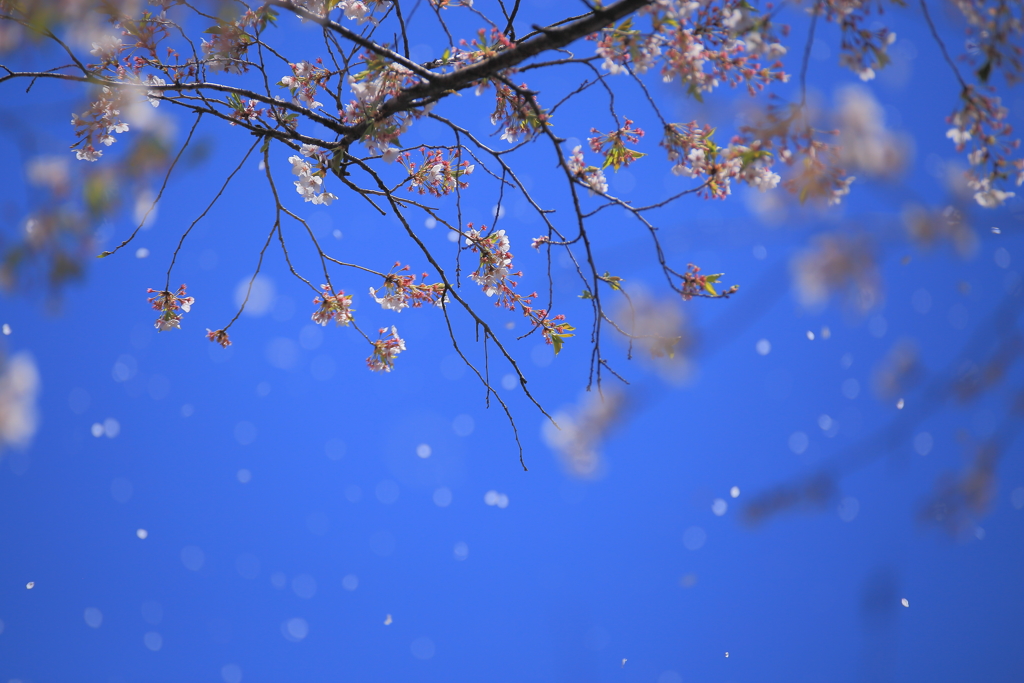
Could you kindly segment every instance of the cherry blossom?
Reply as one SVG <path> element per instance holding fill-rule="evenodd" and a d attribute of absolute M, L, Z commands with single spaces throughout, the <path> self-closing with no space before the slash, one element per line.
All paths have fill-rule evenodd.
<path fill-rule="evenodd" d="M 588 188 L 590 195 L 607 193 L 608 189 L 607 179 L 601 169 L 586 165 L 583 157 L 582 146 L 577 145 L 573 150 L 567 162 L 569 172 L 577 180 Z"/>
<path fill-rule="evenodd" d="M 320 296 L 314 298 L 313 303 L 320 306 L 311 316 L 314 322 L 325 327 L 329 321 L 333 319 L 337 326 L 348 326 L 354 319 L 353 314 L 355 310 L 351 305 L 352 295 L 345 295 L 343 291 L 339 291 L 336 295 L 331 294 L 332 288 L 325 283 L 321 287 L 324 293 Z"/>
<path fill-rule="evenodd" d="M 218 344 L 223 348 L 227 348 L 232 343 L 225 329 L 215 330 L 210 330 L 208 327 L 206 336 L 208 340 Z"/>
<path fill-rule="evenodd" d="M 408 189 L 423 194 L 429 194 L 436 197 L 448 195 L 458 189 L 466 189 L 469 185 L 464 177 L 473 174 L 476 166 L 466 161 L 460 161 L 461 153 L 457 148 L 429 150 L 425 148 L 420 148 L 423 160 L 419 165 L 411 161 L 411 153 L 406 153 L 395 156 L 409 172 Z"/>
<path fill-rule="evenodd" d="M 71 147 L 76 150 L 76 157 L 80 160 L 97 161 L 102 154 L 102 150 L 97 149 L 98 143 L 108 147 L 115 142 L 114 132 L 121 133 L 129 130 L 129 125 L 120 120 L 121 93 L 104 85 L 100 90 L 100 96 L 83 114 L 73 114 L 71 123 L 75 128 L 75 133 L 80 139 Z"/>
<path fill-rule="evenodd" d="M 392 326 L 390 330 L 390 336 L 383 336 L 388 332 L 387 328 L 380 328 L 378 340 L 372 342 L 373 348 L 373 354 L 365 360 L 370 370 L 377 372 L 389 372 L 393 369 L 395 357 L 406 349 L 405 341 L 398 336 L 396 327 Z"/>
<path fill-rule="evenodd" d="M 292 173 L 299 178 L 294 182 L 297 192 L 303 197 L 304 201 L 319 205 L 329 205 L 338 198 L 333 194 L 323 190 L 323 180 L 330 165 L 326 152 L 312 145 L 302 145 L 300 149 L 302 156 L 294 155 L 288 158 L 289 163 L 292 164 Z M 306 161 L 303 157 L 313 159 L 313 163 Z"/>
<path fill-rule="evenodd" d="M 469 277 L 484 289 L 484 293 L 490 297 L 502 291 L 502 286 L 509 275 L 512 264 L 512 255 L 509 251 L 510 244 L 504 230 L 499 230 L 484 236 L 469 223 L 469 229 L 466 235 L 465 244 L 474 252 L 479 254 L 479 266 Z"/>
<path fill-rule="evenodd" d="M 147 289 L 147 293 L 152 293 L 157 295 L 148 299 L 153 309 L 161 312 L 155 323 L 156 329 L 161 332 L 173 329 L 180 329 L 180 323 L 182 316 L 181 312 L 189 312 L 195 301 L 194 297 L 187 296 L 186 285 L 182 284 L 177 292 L 163 291 L 152 289 Z"/>
<path fill-rule="evenodd" d="M 725 148 L 720 148 L 713 140 L 713 130 L 708 126 L 698 127 L 695 121 L 688 124 L 670 124 L 666 126 L 663 141 L 659 144 L 666 149 L 670 161 L 676 162 L 672 168 L 674 174 L 699 180 L 703 183 L 699 192 L 704 197 L 722 199 L 731 194 L 732 179 L 739 179 L 763 192 L 775 188 L 782 178 L 771 169 L 774 157 L 760 140 L 752 140 L 749 145 L 741 144 L 741 138 L 737 137 Z"/>
<path fill-rule="evenodd" d="M 410 270 L 409 266 L 404 266 L 397 272 L 388 273 L 384 278 L 384 285 L 379 288 L 370 287 L 369 292 L 371 297 L 384 309 L 399 312 L 405 308 L 412 307 L 417 308 L 426 303 L 431 305 L 440 306 L 448 301 L 444 283 L 426 284 L 427 283 L 415 284 L 416 275 L 402 275 L 401 273 Z M 426 279 L 427 274 L 423 273 L 421 278 Z M 396 269 L 401 264 L 395 263 Z M 384 296 L 378 296 L 382 291 Z"/>
<path fill-rule="evenodd" d="M 280 79 L 279 86 L 288 88 L 296 102 L 312 109 L 322 108 L 322 103 L 316 101 L 317 89 L 324 86 L 325 82 L 331 75 L 329 71 L 305 61 L 289 64 L 293 72 L 293 76 L 285 76 Z"/>

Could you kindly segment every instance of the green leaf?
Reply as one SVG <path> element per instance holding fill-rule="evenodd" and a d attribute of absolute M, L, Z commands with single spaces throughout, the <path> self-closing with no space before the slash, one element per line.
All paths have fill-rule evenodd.
<path fill-rule="evenodd" d="M 607 270 L 602 276 L 598 276 L 600 280 L 606 282 L 612 289 L 617 291 L 621 291 L 621 287 L 619 283 L 621 283 L 624 279 L 618 276 L 612 276 Z"/>
<path fill-rule="evenodd" d="M 109 251 L 105 251 L 97 255 L 97 258 L 104 258 L 113 254 L 115 252 Z"/>
<path fill-rule="evenodd" d="M 584 290 L 582 294 L 578 296 L 580 297 L 579 298 L 586 300 L 593 299 L 593 296 L 589 290 Z"/>
<path fill-rule="evenodd" d="M 556 334 L 552 334 L 551 337 L 553 347 L 555 355 L 557 356 L 561 349 L 563 342 L 562 338 Z"/>

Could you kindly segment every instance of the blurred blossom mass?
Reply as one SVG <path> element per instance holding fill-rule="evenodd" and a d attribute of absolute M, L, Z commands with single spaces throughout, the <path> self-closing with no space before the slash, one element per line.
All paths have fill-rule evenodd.
<path fill-rule="evenodd" d="M 1024 550 L 1023 367 L 1024 161 L 1017 136 L 1024 110 L 1024 8 L 1006 0 L 919 0 L 913 3 L 630 0 L 576 5 L 550 0 L 271 0 L 259 2 L 0 0 L 0 520 L 0 681 L 259 680 L 560 681 L 1018 681 L 1024 678 Z"/>

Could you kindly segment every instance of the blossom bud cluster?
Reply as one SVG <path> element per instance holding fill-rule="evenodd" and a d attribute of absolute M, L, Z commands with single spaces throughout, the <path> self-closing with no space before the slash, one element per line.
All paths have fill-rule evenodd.
<path fill-rule="evenodd" d="M 264 110 L 259 107 L 260 102 L 250 99 L 243 101 L 237 94 L 233 93 L 228 96 L 228 102 L 231 109 L 230 118 L 232 119 L 229 125 L 236 125 L 237 122 L 253 122 L 263 115 Z"/>
<path fill-rule="evenodd" d="M 288 160 L 292 165 L 292 173 L 299 178 L 294 182 L 297 192 L 304 197 L 304 201 L 316 204 L 330 205 L 338 197 L 322 189 L 323 181 L 330 163 L 326 152 L 316 146 L 303 144 L 300 149 L 302 156 L 313 160 L 313 164 L 296 155 L 291 156 Z"/>
<path fill-rule="evenodd" d="M 688 301 L 695 297 L 718 298 L 726 298 L 738 291 L 738 285 L 734 285 L 721 293 L 716 290 L 715 285 L 722 275 L 721 273 L 704 275 L 700 274 L 700 268 L 691 263 L 688 267 L 686 272 L 682 273 L 680 291 L 683 300 Z"/>
<path fill-rule="evenodd" d="M 227 348 L 232 343 L 225 329 L 213 330 L 207 328 L 207 332 L 206 336 L 208 340 L 218 344 L 223 348 Z"/>
<path fill-rule="evenodd" d="M 402 275 L 398 273 L 410 270 L 409 266 L 404 266 L 397 273 L 393 272 L 386 275 L 383 286 L 379 288 L 370 287 L 369 292 L 371 297 L 386 310 L 392 310 L 399 312 L 405 308 L 412 307 L 417 308 L 425 304 L 440 306 L 448 301 L 444 283 L 425 284 L 427 283 L 415 284 L 416 275 Z M 421 278 L 426 279 L 427 274 L 423 273 Z M 384 296 L 378 296 L 382 291 Z M 401 265 L 396 262 L 395 267 Z"/>
<path fill-rule="evenodd" d="M 646 155 L 645 154 L 626 148 L 626 143 L 637 144 L 644 135 L 644 131 L 639 128 L 633 128 L 633 121 L 627 118 L 622 128 L 607 134 L 601 134 L 598 129 L 592 127 L 591 132 L 599 134 L 587 139 L 592 151 L 605 157 L 604 167 L 611 166 L 617 171 L 620 167 L 629 165 L 634 161 Z"/>
<path fill-rule="evenodd" d="M 348 326 L 354 319 L 354 310 L 351 305 L 352 295 L 346 295 L 341 291 L 335 295 L 331 294 L 332 288 L 324 283 L 321 288 L 324 292 L 321 296 L 315 297 L 312 302 L 320 307 L 312 314 L 311 319 L 319 325 L 326 326 L 329 321 L 333 319 L 337 326 Z"/>
<path fill-rule="evenodd" d="M 532 308 L 531 304 L 538 294 L 523 296 L 515 292 L 516 282 L 508 279 L 509 275 L 522 276 L 522 272 L 511 273 L 513 255 L 509 250 L 509 241 L 504 229 L 488 233 L 485 225 L 477 231 L 470 222 L 466 236 L 466 245 L 471 252 L 479 254 L 479 266 L 469 277 L 483 288 L 487 297 L 497 295 L 496 305 L 513 311 L 518 306 L 534 327 L 540 329 L 546 343 L 553 345 L 556 355 L 560 350 L 564 339 L 575 335 L 570 332 L 576 328 L 565 322 L 565 315 L 548 316 L 548 310 Z M 535 239 L 535 246 L 539 246 Z"/>
<path fill-rule="evenodd" d="M 460 39 L 459 46 L 453 46 L 449 51 L 445 63 L 458 70 L 493 57 L 505 50 L 514 47 L 514 42 L 498 29 L 492 28 L 489 32 L 482 28 L 477 31 L 477 37 L 470 42 L 465 39 Z M 484 79 L 476 84 L 476 95 L 480 95 L 490 84 L 490 79 Z M 498 73 L 503 76 L 510 76 L 515 70 L 506 70 Z"/>
<path fill-rule="evenodd" d="M 153 309 L 161 312 L 155 323 L 157 331 L 166 331 L 172 329 L 180 329 L 181 312 L 188 312 L 195 301 L 194 297 L 187 296 L 186 285 L 182 284 L 176 292 L 155 290 L 151 288 L 147 289 L 147 293 L 152 293 L 157 295 L 148 299 Z"/>
<path fill-rule="evenodd" d="M 546 127 L 549 118 L 548 114 L 541 109 L 533 93 L 525 94 L 527 85 L 523 83 L 517 91 L 500 82 L 496 82 L 496 106 L 490 118 L 492 124 L 500 126 L 504 130 L 500 138 L 512 144 L 516 143 L 521 135 L 530 141 Z"/>
<path fill-rule="evenodd" d="M 388 332 L 387 328 L 380 328 L 379 333 L 379 339 L 373 342 L 373 353 L 366 361 L 369 368 L 373 371 L 380 372 L 390 372 L 394 366 L 394 360 L 400 352 L 406 350 L 405 341 L 398 336 L 396 327 L 392 325 L 390 336 L 383 336 Z"/>
<path fill-rule="evenodd" d="M 468 182 L 463 178 L 473 173 L 475 166 L 466 161 L 459 161 L 461 154 L 457 148 L 428 150 L 422 147 L 420 151 L 423 156 L 423 163 L 418 165 L 410 160 L 411 155 L 407 152 L 397 157 L 409 173 L 409 191 L 415 191 L 421 194 L 430 194 L 435 197 L 445 196 L 453 192 L 458 188 L 464 189 L 468 187 Z"/>
<path fill-rule="evenodd" d="M 496 76 L 475 81 L 474 94 L 479 97 L 493 85 L 495 89 L 495 108 L 490 117 L 491 123 L 500 127 L 502 131 L 501 138 L 514 145 L 522 136 L 527 140 L 532 139 L 548 125 L 549 114 L 540 107 L 535 94 L 529 91 L 525 83 L 516 88 L 508 86 L 508 81 L 517 70 L 510 68 L 499 71 Z M 483 29 L 479 30 L 476 38 L 471 43 L 462 38 L 459 47 L 453 47 L 446 55 L 445 64 L 459 70 L 493 57 L 515 46 L 512 40 L 496 28 L 492 28 L 489 33 Z"/>

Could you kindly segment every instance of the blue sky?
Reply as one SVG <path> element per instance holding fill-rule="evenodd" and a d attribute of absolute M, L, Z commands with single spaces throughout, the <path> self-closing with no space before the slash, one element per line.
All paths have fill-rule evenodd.
<path fill-rule="evenodd" d="M 202 336 L 230 320 L 273 218 L 255 156 L 182 248 L 171 284 L 186 282 L 197 302 L 178 331 L 156 334 L 144 290 L 160 286 L 177 240 L 251 144 L 249 135 L 210 124 L 198 130 L 209 157 L 171 180 L 154 222 L 119 255 L 90 264 L 86 281 L 67 288 L 56 306 L 36 290 L 0 298 L 6 354 L 30 353 L 40 375 L 39 428 L 30 446 L 3 452 L 0 470 L 0 681 L 623 681 L 652 682 L 1021 680 L 1024 613 L 1024 468 L 1017 443 L 1005 442 L 990 508 L 955 539 L 918 516 L 940 479 L 962 471 L 973 446 L 1001 435 L 1021 372 L 1014 364 L 995 387 L 966 403 L 935 392 L 969 361 L 981 366 L 1001 341 L 1019 333 L 1021 199 L 991 213 L 963 204 L 977 241 L 968 257 L 944 243 L 928 250 L 908 240 L 900 218 L 909 201 L 940 207 L 951 198 L 937 178 L 955 157 L 942 120 L 958 96 L 915 12 L 887 13 L 898 34 L 895 63 L 871 85 L 891 128 L 914 136 L 907 171 L 899 178 L 857 182 L 847 202 L 831 212 L 791 207 L 762 219 L 751 190 L 739 188 L 728 202 L 688 199 L 657 216 L 668 258 L 679 266 L 692 261 L 742 287 L 729 301 L 692 301 L 681 307 L 695 342 L 671 370 L 608 340 L 604 356 L 631 382 L 594 479 L 573 477 L 544 438 L 544 419 L 517 388 L 505 391 L 530 471 L 522 471 L 509 422 L 454 353 L 438 310 L 381 311 L 364 293 L 373 279 L 345 274 L 365 330 L 395 323 L 409 346 L 388 375 L 368 372 L 366 343 L 346 329 L 313 325 L 311 291 L 289 275 L 280 251 L 270 250 L 252 307 L 232 329 L 233 347 L 222 351 Z M 556 359 L 535 337 L 514 341 L 526 329 L 518 315 L 499 311 L 463 277 L 465 295 L 506 337 L 544 407 L 565 413 L 586 401 L 588 309 L 572 270 L 556 256 L 551 267 L 557 305 L 581 331 Z M 835 296 L 825 308 L 809 310 L 791 284 L 790 265 L 819 233 L 868 234 L 885 288 L 879 303 L 864 314 Z M 284 148 L 271 151 L 286 202 L 339 257 L 385 270 L 396 260 L 426 266 L 393 219 L 380 218 L 349 193 L 328 209 L 304 204 L 291 192 Z M 648 235 L 616 210 L 591 225 L 598 268 L 623 277 L 633 296 L 661 297 Z M 769 488 L 839 467 L 836 489 L 822 506 L 789 511 L 753 527 L 740 518 L 744 504 Z M 8 113 L 35 122 L 38 149 L 63 154 L 70 90 L 43 87 Z M 678 186 L 651 134 L 640 146 L 651 156 L 611 180 L 612 192 L 642 203 Z M 876 369 L 900 343 L 914 343 L 923 371 L 901 409 L 872 390 Z M 526 290 L 546 288 L 544 258 L 527 247 L 540 225 L 511 198 L 503 218 Z M 700 106 L 657 83 L 654 91 L 676 121 L 705 120 L 728 132 L 746 95 L 723 92 Z M 835 66 L 835 27 L 823 27 L 808 73 L 813 97 L 828 105 L 857 78 Z M 20 169 L 21 147 L 0 136 L 5 215 L 22 214 L 32 197 Z M 549 151 L 522 151 L 519 162 L 539 199 L 565 211 Z M 495 187 L 478 171 L 461 207 L 467 220 L 491 224 Z M 560 136 L 586 138 L 592 107 L 585 99 L 553 120 Z M 467 95 L 437 110 L 486 130 L 488 106 Z M 413 227 L 450 265 L 455 246 L 418 216 Z M 97 251 L 121 242 L 133 227 L 130 215 L 99 229 Z M 294 224 L 285 228 L 298 269 L 311 272 L 315 261 Z M 454 328 L 475 363 L 484 358 L 469 320 L 454 314 Z M 528 83 L 555 94 L 582 74 Z M 435 123 L 411 130 L 409 141 L 441 139 Z M 509 372 L 490 347 L 491 376 L 498 385 Z M 557 3 L 525 3 L 543 19 Z M 173 118 L 178 145 L 190 122 Z M 305 35 L 284 17 L 289 41 Z M 619 112 L 637 102 L 628 89 Z M 792 11 L 795 36 L 805 27 Z"/>

